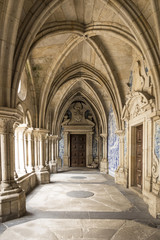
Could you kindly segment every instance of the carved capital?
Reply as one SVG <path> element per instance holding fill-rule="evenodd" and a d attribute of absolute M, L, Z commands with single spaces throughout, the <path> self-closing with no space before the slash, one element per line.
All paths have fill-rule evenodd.
<path fill-rule="evenodd" d="M 108 140 L 107 139 L 108 134 L 104 133 L 106 134 L 100 134 L 100 135 L 104 140 Z"/>
<path fill-rule="evenodd" d="M 7 133 L 13 134 L 14 130 L 14 126 L 15 122 L 16 122 L 20 121 L 22 116 L 21 114 L 18 110 L 10 108 L 2 108 L 1 106 L 0 111 L 0 133 L 5 134 L 9 134 Z"/>

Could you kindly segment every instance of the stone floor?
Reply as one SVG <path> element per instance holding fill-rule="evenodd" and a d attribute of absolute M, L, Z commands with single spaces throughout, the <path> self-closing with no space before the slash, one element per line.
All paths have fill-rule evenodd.
<path fill-rule="evenodd" d="M 146 204 L 143 201 L 138 195 L 130 190 L 124 188 L 120 185 L 116 185 L 112 177 L 100 174 L 97 170 L 85 169 L 70 169 L 69 171 L 61 172 L 57 174 L 51 175 L 51 183 L 46 185 L 41 185 L 34 189 L 27 197 L 27 212 L 25 216 L 21 218 L 6 222 L 0 225 L 0 240 L 23 240 L 27 239 L 38 240 L 69 240 L 67 239 L 77 240 L 81 239 L 88 240 L 133 240 L 160 240 L 160 220 L 153 219 L 148 212 Z"/>

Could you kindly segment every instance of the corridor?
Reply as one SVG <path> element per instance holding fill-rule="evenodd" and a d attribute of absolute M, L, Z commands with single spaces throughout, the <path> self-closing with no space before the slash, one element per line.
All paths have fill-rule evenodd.
<path fill-rule="evenodd" d="M 27 197 L 27 212 L 25 216 L 21 218 L 6 222 L 0 225 L 0 240 L 6 240 L 10 239 L 17 240 L 46 240 L 69 240 L 67 239 L 77 240 L 81 239 L 88 240 L 99 240 L 97 239 L 106 240 L 160 240 L 160 220 L 151 217 L 147 210 L 147 206 L 137 194 L 128 189 L 114 183 L 114 179 L 107 175 L 102 175 L 98 170 L 82 168 L 70 168 L 70 169 L 56 174 L 52 174 L 50 183 L 45 185 L 40 185 L 33 190 Z"/>

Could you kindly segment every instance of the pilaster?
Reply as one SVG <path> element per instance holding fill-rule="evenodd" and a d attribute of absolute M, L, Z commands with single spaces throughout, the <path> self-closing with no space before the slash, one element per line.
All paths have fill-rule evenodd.
<path fill-rule="evenodd" d="M 124 177 L 125 179 L 124 164 L 124 141 L 125 131 L 123 130 L 117 130 L 116 133 L 119 137 L 119 164 L 118 168 L 115 172 L 115 182 L 120 184 L 124 184 L 125 180 Z"/>
<path fill-rule="evenodd" d="M 104 173 L 108 173 L 108 167 L 107 152 L 107 134 L 101 134 L 100 136 L 102 137 L 103 141 L 103 157 L 100 163 L 100 172 Z"/>

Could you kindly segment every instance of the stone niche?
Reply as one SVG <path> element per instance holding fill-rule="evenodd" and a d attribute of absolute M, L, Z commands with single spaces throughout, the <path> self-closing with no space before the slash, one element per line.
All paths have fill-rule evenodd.
<path fill-rule="evenodd" d="M 66 113 L 63 120 L 62 125 L 62 126 L 64 130 L 64 148 L 63 163 L 63 167 L 70 167 L 71 165 L 70 158 L 71 154 L 70 149 L 70 135 L 73 134 L 85 134 L 86 136 L 86 167 L 91 166 L 93 163 L 93 157 L 92 150 L 93 146 L 92 141 L 92 135 L 94 134 L 93 129 L 95 125 L 93 121 L 93 119 L 91 115 L 87 118 L 85 118 L 85 114 L 88 109 L 85 103 L 79 101 L 75 101 L 77 102 L 72 103 L 69 109 L 70 114 Z"/>

